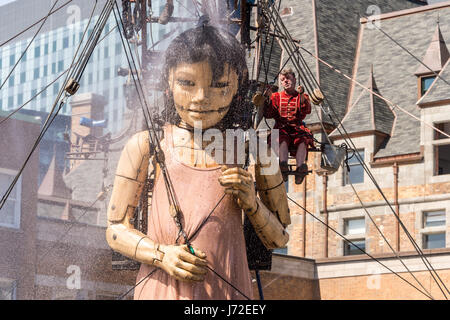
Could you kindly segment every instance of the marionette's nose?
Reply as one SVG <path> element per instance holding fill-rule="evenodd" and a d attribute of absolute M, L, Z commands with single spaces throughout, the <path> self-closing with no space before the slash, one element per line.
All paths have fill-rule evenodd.
<path fill-rule="evenodd" d="M 192 102 L 195 103 L 199 103 L 197 104 L 204 103 L 208 98 L 208 92 L 207 88 L 201 87 L 199 87 L 196 91 L 193 97 Z"/>

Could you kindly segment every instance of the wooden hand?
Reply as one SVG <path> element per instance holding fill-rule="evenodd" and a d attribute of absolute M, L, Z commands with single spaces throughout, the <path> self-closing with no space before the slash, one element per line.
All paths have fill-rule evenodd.
<path fill-rule="evenodd" d="M 255 192 L 254 181 L 251 173 L 241 168 L 237 167 L 232 168 L 228 168 L 224 166 L 222 169 L 222 175 L 219 179 L 219 183 L 225 188 L 225 194 L 231 194 L 236 197 L 237 203 L 241 209 L 242 209 L 247 213 L 254 213 L 257 209 L 256 195 Z"/>
<path fill-rule="evenodd" d="M 193 247 L 195 255 L 191 253 L 187 245 L 161 245 L 160 249 L 164 254 L 162 261 L 155 264 L 158 267 L 162 269 L 175 279 L 186 282 L 198 282 L 203 281 L 207 272 L 206 265 L 207 265 L 206 254 Z"/>

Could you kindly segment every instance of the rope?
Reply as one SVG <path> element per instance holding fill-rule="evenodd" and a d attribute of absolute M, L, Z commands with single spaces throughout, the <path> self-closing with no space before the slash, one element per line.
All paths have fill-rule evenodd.
<path fill-rule="evenodd" d="M 384 267 L 389 271 L 394 274 L 414 288 L 429 298 L 432 299 L 429 295 L 418 288 L 413 284 L 396 272 L 384 264 L 379 260 L 361 248 L 343 235 L 327 224 L 299 204 L 288 196 L 288 199 L 300 208 L 306 212 L 315 219 L 342 238 L 342 239 L 355 247 L 363 253 Z"/>
<path fill-rule="evenodd" d="M 0 48 L 1 47 L 6 44 L 13 40 L 36 25 L 40 22 L 48 17 L 48 15 L 45 16 L 28 27 L 12 37 L 5 41 L 0 44 Z M 50 12 L 50 16 L 51 15 L 67 5 L 68 4 L 74 0 L 70 0 L 68 1 L 59 7 L 55 9 L 56 10 Z"/>
<path fill-rule="evenodd" d="M 358 160 L 361 164 L 375 185 L 398 220 L 410 240 L 413 244 L 422 260 L 441 290 L 445 297 L 446 297 L 439 284 L 430 269 L 431 266 L 436 275 L 444 286 L 445 288 L 445 284 L 442 281 L 439 276 L 430 264 L 429 268 L 427 264 L 428 261 L 406 228 L 403 224 L 400 219 L 396 214 L 392 207 L 387 200 L 384 194 L 373 176 L 370 171 L 360 157 L 357 155 Z M 302 63 L 306 64 L 306 70 L 308 70 L 310 74 L 312 79 L 317 85 L 320 89 L 320 86 L 312 74 L 311 70 L 308 67 L 301 54 L 298 54 L 301 59 Z M 278 27 L 281 33 L 281 25 L 285 30 L 285 36 L 288 40 L 290 37 L 289 32 L 285 28 L 282 22 L 280 20 L 280 24 Z M 297 64 L 296 66 L 299 72 L 302 72 L 301 68 Z M 334 125 L 334 121 L 329 114 L 325 112 L 330 118 Z M 332 110 L 339 122 L 339 119 L 332 108 Z M 331 105 L 325 96 L 325 101 Z M 350 137 L 349 136 L 352 145 L 356 149 Z M 286 48 L 289 50 L 288 44 L 286 44 Z M 345 128 L 343 128 L 342 123 L 340 123 L 342 127 L 345 132 Z M 290 43 L 293 44 L 292 38 Z M 335 125 L 338 130 L 340 128 Z M 346 132 L 346 133 L 348 137 L 348 133 Z"/>
<path fill-rule="evenodd" d="M 418 253 L 427 268 L 443 294 L 447 300 L 447 297 L 433 274 L 433 272 L 442 284 L 449 294 L 450 293 L 444 283 L 439 276 L 423 253 L 423 252 L 402 222 L 399 216 L 397 215 L 384 194 L 370 170 L 364 162 L 356 152 L 355 154 L 358 160 L 364 169 L 387 204 L 391 210 L 409 239 Z M 325 98 L 331 108 L 331 110 L 338 121 L 340 126 L 337 126 L 330 114 L 326 113 L 336 128 L 343 137 L 345 141 L 349 140 L 356 151 L 356 147 L 347 132 L 345 128 L 342 124 L 331 105 L 325 96 Z M 345 136 L 340 130 L 341 127 L 345 131 Z M 307 49 L 301 48 L 305 50 Z"/>
<path fill-rule="evenodd" d="M 433 70 L 421 60 L 413 54 L 407 49 L 394 39 L 382 29 L 376 25 L 372 19 L 372 26 L 376 28 L 382 33 L 389 39 L 392 41 L 411 56 L 430 71 L 432 73 L 437 77 L 443 81 L 448 85 L 450 85 L 450 83 L 445 79 L 441 77 L 438 73 Z M 371 21 L 368 17 L 362 16 L 361 17 L 365 18 L 369 21 Z"/>
<path fill-rule="evenodd" d="M 64 85 L 61 87 L 56 99 L 50 112 L 47 118 L 44 123 L 41 131 L 26 159 L 12 182 L 3 196 L 0 202 L 0 209 L 3 207 L 12 190 L 16 184 L 21 174 L 28 163 L 33 153 L 39 144 L 42 138 L 56 117 L 62 107 L 65 103 L 70 94 L 66 93 L 63 99 L 59 102 L 60 99 L 64 91 L 69 79 L 73 72 L 72 73 L 68 73 L 64 81 Z M 83 41 L 80 41 L 74 56 L 71 63 L 71 68 L 73 67 L 75 69 L 80 60 L 79 59 L 75 65 L 75 59 Z M 97 5 L 97 0 L 96 0 L 87 26 L 83 34 L 83 38 L 84 38 L 96 7 Z M 91 33 L 91 38 L 93 35 Z"/>
<path fill-rule="evenodd" d="M 0 90 L 1 90 L 14 71 L 17 66 L 29 48 L 47 20 L 56 4 L 57 4 L 59 0 L 56 0 L 50 9 L 50 10 L 47 14 L 44 20 L 36 32 L 19 58 L 15 63 L 13 67 L 8 74 L 3 82 L 0 86 Z"/>
<path fill-rule="evenodd" d="M 343 76 L 347 79 L 353 82 L 365 90 L 378 97 L 388 103 L 389 108 L 390 108 L 392 112 L 396 108 L 418 121 L 424 124 L 432 129 L 449 138 L 450 138 L 450 134 L 446 133 L 425 121 L 422 120 L 418 117 L 409 112 L 403 108 L 370 89 L 366 87 L 359 82 L 337 69 L 320 58 L 316 56 L 303 47 L 299 47 L 303 50 L 323 64 L 337 73 L 341 74 Z"/>
<path fill-rule="evenodd" d="M 70 67 L 64 71 L 56 78 L 51 82 L 48 84 L 40 91 L 32 97 L 22 105 L 9 114 L 3 119 L 0 121 L 0 125 L 7 120 L 33 100 L 35 99 L 41 94 L 45 91 L 65 74 L 70 70 Z M 112 29 L 101 39 L 97 42 L 99 43 L 102 41 L 110 34 L 114 31 L 116 27 Z M 82 58 L 80 57 L 77 62 Z"/>

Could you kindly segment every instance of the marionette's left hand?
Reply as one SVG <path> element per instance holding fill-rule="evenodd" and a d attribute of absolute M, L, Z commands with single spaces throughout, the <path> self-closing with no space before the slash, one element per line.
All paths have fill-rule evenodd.
<path fill-rule="evenodd" d="M 254 181 L 251 173 L 239 167 L 229 168 L 223 165 L 222 170 L 222 175 L 219 179 L 219 183 L 225 188 L 225 193 L 234 195 L 237 200 L 237 204 L 247 213 L 254 213 L 257 209 L 256 195 L 255 190 Z"/>

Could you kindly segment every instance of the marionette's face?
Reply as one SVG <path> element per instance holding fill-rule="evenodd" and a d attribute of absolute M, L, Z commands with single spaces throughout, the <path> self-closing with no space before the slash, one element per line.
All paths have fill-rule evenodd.
<path fill-rule="evenodd" d="M 294 75 L 289 73 L 284 75 L 282 74 L 280 75 L 279 80 L 281 85 L 284 89 L 285 91 L 289 92 L 295 90 L 296 84 L 296 79 Z"/>
<path fill-rule="evenodd" d="M 193 127 L 201 121 L 203 130 L 212 127 L 221 121 L 228 111 L 233 98 L 237 92 L 238 86 L 238 76 L 236 71 L 225 64 L 223 74 L 218 80 L 213 80 L 213 74 L 209 63 L 205 60 L 197 63 L 181 63 L 169 70 L 169 87 L 172 92 L 175 105 L 177 112 L 183 121 Z"/>

